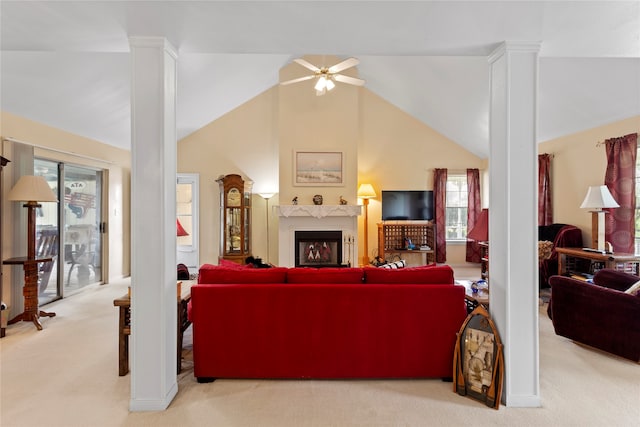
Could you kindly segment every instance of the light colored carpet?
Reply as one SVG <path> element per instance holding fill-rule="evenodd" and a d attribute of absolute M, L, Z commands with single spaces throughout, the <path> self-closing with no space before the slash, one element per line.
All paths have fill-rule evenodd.
<path fill-rule="evenodd" d="M 56 318 L 43 318 L 44 331 L 37 332 L 31 323 L 20 323 L 9 327 L 7 336 L 1 340 L 1 391 L 0 423 L 3 427 L 24 426 L 263 426 L 482 426 L 640 426 L 640 365 L 577 344 L 555 335 L 545 311 L 546 305 L 540 307 L 541 379 L 542 408 L 509 408 L 502 406 L 496 411 L 468 398 L 453 393 L 451 384 L 435 380 L 291 381 L 243 380 L 219 380 L 209 384 L 197 384 L 192 373 L 190 328 L 185 337 L 183 371 L 179 376 L 179 393 L 169 408 L 163 412 L 132 413 L 128 412 L 130 376 L 118 377 L 117 334 L 118 315 L 111 301 L 127 292 L 128 279 L 107 285 L 91 287 L 78 295 L 46 306 L 46 310 L 58 312 Z"/>

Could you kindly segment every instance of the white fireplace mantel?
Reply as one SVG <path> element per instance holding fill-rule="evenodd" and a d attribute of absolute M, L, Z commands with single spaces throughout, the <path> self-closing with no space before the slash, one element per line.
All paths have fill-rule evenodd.
<path fill-rule="evenodd" d="M 295 231 L 333 231 L 338 230 L 342 232 L 343 239 L 349 241 L 342 249 L 342 260 L 337 260 L 343 264 L 357 264 L 357 256 L 358 252 L 357 237 L 358 232 L 357 223 L 358 217 L 361 213 L 362 206 L 358 205 L 280 205 L 273 208 L 277 210 L 279 218 L 279 265 L 289 267 L 295 267 Z"/>
<path fill-rule="evenodd" d="M 309 216 L 317 218 L 320 218 L 332 216 L 348 216 L 348 217 L 361 215 L 361 205 L 279 205 L 281 206 L 276 206 L 279 216 L 283 217 L 302 216 Z"/>

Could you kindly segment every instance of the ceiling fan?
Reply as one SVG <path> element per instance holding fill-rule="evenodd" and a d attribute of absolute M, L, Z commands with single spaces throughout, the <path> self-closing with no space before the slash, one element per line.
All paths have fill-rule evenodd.
<path fill-rule="evenodd" d="M 287 85 L 316 78 L 317 80 L 315 87 L 317 97 L 323 95 L 328 91 L 332 90 L 335 86 L 334 81 L 340 82 L 357 86 L 363 86 L 365 81 L 361 79 L 344 75 L 338 73 L 344 70 L 355 66 L 359 64 L 359 60 L 352 57 L 330 67 L 318 67 L 301 58 L 293 60 L 298 64 L 312 71 L 314 74 L 282 82 L 281 85 Z"/>

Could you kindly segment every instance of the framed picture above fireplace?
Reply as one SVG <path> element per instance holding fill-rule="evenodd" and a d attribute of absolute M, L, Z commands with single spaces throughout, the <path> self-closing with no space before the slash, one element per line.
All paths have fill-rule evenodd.
<path fill-rule="evenodd" d="M 344 165 L 342 152 L 294 151 L 294 180 L 293 184 L 296 186 L 343 186 Z"/>

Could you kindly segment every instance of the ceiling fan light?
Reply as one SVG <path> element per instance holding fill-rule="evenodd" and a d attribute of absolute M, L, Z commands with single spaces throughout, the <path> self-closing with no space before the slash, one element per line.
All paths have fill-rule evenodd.
<path fill-rule="evenodd" d="M 321 96 L 325 94 L 326 92 L 326 88 L 321 89 L 323 90 L 316 90 L 316 96 Z"/>
<path fill-rule="evenodd" d="M 325 88 L 327 84 L 327 81 L 325 77 L 323 76 L 321 76 L 314 87 L 316 91 L 324 91 Z"/>
<path fill-rule="evenodd" d="M 331 80 L 333 79 L 327 79 L 325 85 L 327 91 L 328 91 L 332 90 L 335 86 L 335 83 Z"/>

